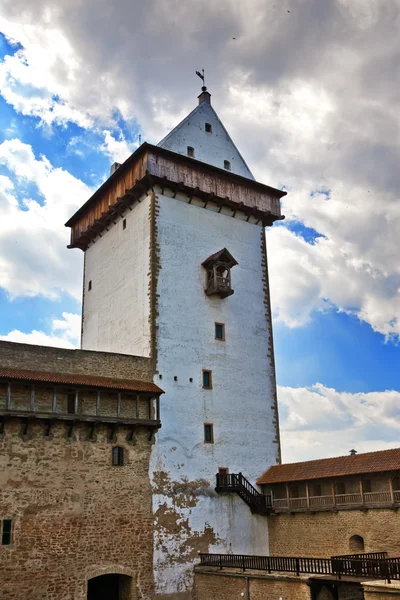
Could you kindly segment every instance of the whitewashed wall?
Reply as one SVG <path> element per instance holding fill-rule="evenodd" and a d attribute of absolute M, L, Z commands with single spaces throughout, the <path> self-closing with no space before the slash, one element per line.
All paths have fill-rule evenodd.
<path fill-rule="evenodd" d="M 148 293 L 150 226 L 149 220 L 149 197 L 126 213 L 126 227 L 124 231 L 121 218 L 86 251 L 85 262 L 85 280 L 82 348 L 90 350 L 99 350 L 144 356 L 148 357 L 150 352 L 149 302 Z M 88 283 L 92 280 L 92 290 L 88 292 Z"/>
<path fill-rule="evenodd" d="M 158 237 L 161 265 L 158 284 L 158 370 L 162 378 L 155 380 L 166 392 L 162 399 L 162 428 L 157 435 L 151 462 L 151 470 L 155 487 L 154 510 L 158 519 L 155 542 L 155 563 L 157 592 L 172 593 L 190 587 L 193 562 L 198 550 L 256 554 L 266 554 L 268 550 L 267 518 L 252 515 L 249 508 L 239 497 L 217 495 L 214 490 L 216 473 L 219 467 L 228 467 L 231 472 L 241 472 L 253 483 L 268 466 L 276 462 L 278 450 L 275 438 L 271 368 L 268 358 L 268 336 L 264 302 L 261 240 L 262 228 L 253 224 L 158 194 L 160 209 L 158 220 Z M 232 271 L 234 295 L 224 299 L 206 296 L 204 292 L 205 271 L 200 265 L 207 257 L 223 247 L 227 248 L 239 263 Z M 203 425 L 206 421 L 214 424 L 214 444 L 204 444 Z M 213 376 L 213 390 L 202 390 L 202 369 L 211 369 Z M 225 322 L 226 342 L 214 340 L 214 322 Z"/>

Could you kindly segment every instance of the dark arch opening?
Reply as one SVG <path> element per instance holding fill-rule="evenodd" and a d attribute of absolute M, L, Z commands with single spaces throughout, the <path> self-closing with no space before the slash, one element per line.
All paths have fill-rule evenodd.
<path fill-rule="evenodd" d="M 354 536 L 350 537 L 349 544 L 349 548 L 351 552 L 363 552 L 365 547 L 363 537 L 362 537 L 358 535 L 352 535 Z"/>
<path fill-rule="evenodd" d="M 132 578 L 126 575 L 114 574 L 107 574 L 92 578 L 88 582 L 87 600 L 131 600 L 132 596 L 131 594 Z"/>

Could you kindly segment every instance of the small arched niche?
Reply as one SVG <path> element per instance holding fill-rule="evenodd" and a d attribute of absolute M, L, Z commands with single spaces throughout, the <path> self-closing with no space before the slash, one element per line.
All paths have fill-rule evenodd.
<path fill-rule="evenodd" d="M 362 537 L 358 535 L 354 535 L 350 537 L 349 544 L 349 549 L 350 551 L 355 553 L 360 552 L 364 552 L 365 546 L 363 537 Z"/>

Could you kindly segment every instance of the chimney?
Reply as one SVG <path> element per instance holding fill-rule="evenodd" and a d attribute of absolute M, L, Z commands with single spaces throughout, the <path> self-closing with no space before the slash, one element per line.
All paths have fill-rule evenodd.
<path fill-rule="evenodd" d="M 112 164 L 110 171 L 110 176 L 114 174 L 117 169 L 121 166 L 121 163 L 116 162 Z"/>
<path fill-rule="evenodd" d="M 351 456 L 353 456 L 357 455 L 357 450 L 353 449 L 352 448 L 349 452 Z"/>
<path fill-rule="evenodd" d="M 209 104 L 211 104 L 211 94 L 207 91 L 207 87 L 204 86 L 203 85 L 201 94 L 198 97 L 198 101 L 199 105 L 205 102 Z"/>

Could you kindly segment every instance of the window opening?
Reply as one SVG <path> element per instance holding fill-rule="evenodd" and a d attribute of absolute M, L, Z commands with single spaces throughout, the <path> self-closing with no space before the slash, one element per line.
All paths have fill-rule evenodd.
<path fill-rule="evenodd" d="M 224 341 L 225 339 L 225 325 L 221 323 L 215 323 L 215 339 L 217 340 Z"/>
<path fill-rule="evenodd" d="M 362 489 L 363 493 L 370 493 L 372 490 L 371 480 L 370 479 L 366 479 L 362 481 Z"/>
<path fill-rule="evenodd" d="M 211 424 L 204 424 L 204 442 L 207 443 L 212 443 L 214 442 L 213 429 L 213 425 Z"/>
<path fill-rule="evenodd" d="M 1 544 L 4 545 L 10 545 L 11 543 L 12 521 L 11 519 L 4 519 L 1 524 L 2 524 L 1 539 Z"/>
<path fill-rule="evenodd" d="M 187 149 L 187 155 L 190 157 L 194 157 L 194 148 L 190 146 L 188 146 Z"/>
<path fill-rule="evenodd" d="M 88 284 L 88 291 L 91 291 L 92 287 L 92 280 L 90 280 Z"/>
<path fill-rule="evenodd" d="M 224 169 L 225 169 L 230 171 L 231 169 L 231 165 L 230 161 L 226 160 L 224 160 Z"/>
<path fill-rule="evenodd" d="M 205 123 L 205 131 L 208 133 L 212 133 L 212 125 L 209 123 Z"/>
<path fill-rule="evenodd" d="M 124 448 L 122 447 L 114 447 L 112 450 L 112 462 L 113 466 L 123 466 L 124 464 Z"/>
<path fill-rule="evenodd" d="M 74 414 L 75 412 L 75 394 L 73 393 L 69 393 L 67 396 L 67 413 L 70 414 Z"/>
<path fill-rule="evenodd" d="M 122 221 L 123 226 L 123 230 L 127 229 L 126 228 L 126 219 L 123 219 L 123 223 Z"/>
<path fill-rule="evenodd" d="M 299 498 L 299 491 L 298 486 L 291 486 L 290 491 L 290 497 L 293 498 Z"/>
<path fill-rule="evenodd" d="M 337 482 L 335 485 L 335 493 L 338 495 L 343 495 L 347 492 L 345 490 L 345 486 L 344 482 Z"/>
<path fill-rule="evenodd" d="M 321 496 L 322 494 L 321 484 L 314 484 L 313 489 L 313 495 L 316 496 Z"/>
<path fill-rule="evenodd" d="M 203 370 L 203 388 L 207 389 L 211 389 L 212 387 L 212 372 L 208 370 Z"/>

